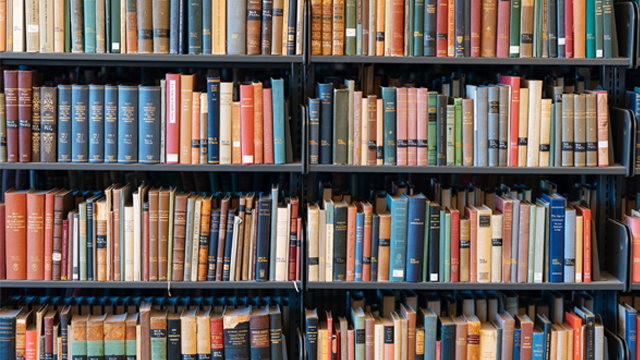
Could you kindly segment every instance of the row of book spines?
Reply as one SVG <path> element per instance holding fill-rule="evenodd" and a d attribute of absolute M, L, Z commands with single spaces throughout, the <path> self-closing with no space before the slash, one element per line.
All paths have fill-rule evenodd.
<path fill-rule="evenodd" d="M 237 87 L 238 96 L 234 97 L 234 83 L 220 83 L 218 78 L 209 78 L 207 93 L 193 92 L 194 76 L 168 74 L 169 86 L 152 87 L 83 85 L 31 88 L 31 71 L 5 71 L 6 94 L 0 98 L 0 108 L 6 108 L 6 126 L 0 133 L 7 140 L 0 148 L 0 161 L 25 162 L 36 160 L 49 162 L 81 162 L 164 163 L 281 164 L 285 162 L 285 107 L 283 80 L 272 79 L 273 88 L 262 88 L 261 82 Z M 28 107 L 18 106 L 17 92 L 28 94 Z M 118 137 L 119 132 L 126 135 Z"/>
<path fill-rule="evenodd" d="M 463 1 L 441 0 L 417 1 L 407 4 L 390 0 L 359 0 L 357 6 L 327 5 L 320 0 L 311 1 L 311 55 L 417 56 L 460 57 L 525 57 L 610 58 L 614 56 L 613 35 L 615 31 L 615 22 L 613 16 L 613 5 L 611 1 L 583 1 L 576 3 L 551 0 L 543 5 L 529 1 L 514 1 L 507 3 L 496 1 Z"/>
<path fill-rule="evenodd" d="M 154 3 L 144 0 L 125 0 L 88 1 L 74 0 L 69 2 L 49 1 L 38 7 L 38 3 L 28 2 L 13 11 L 13 2 L 6 3 L 9 18 L 0 21 L 3 35 L 0 39 L 0 51 L 100 53 L 220 54 L 275 55 L 302 55 L 302 44 L 304 3 L 300 0 L 267 1 L 229 2 L 225 0 L 190 2 L 166 0 Z M 22 24 L 16 25 L 26 20 L 26 27 Z"/>
<path fill-rule="evenodd" d="M 578 95 L 566 94 L 550 99 L 536 98 L 537 91 L 512 83 L 513 79 L 504 79 L 505 86 L 477 87 L 472 99 L 451 98 L 423 88 L 382 88 L 382 100 L 373 95 L 363 98 L 360 91 L 353 92 L 353 103 L 347 100 L 348 89 L 332 89 L 331 85 L 319 84 L 320 99 L 309 99 L 310 125 L 310 164 L 331 164 L 425 166 L 588 166 L 608 166 L 608 111 L 605 92 L 596 91 Z M 521 92 L 529 101 L 520 105 Z"/>

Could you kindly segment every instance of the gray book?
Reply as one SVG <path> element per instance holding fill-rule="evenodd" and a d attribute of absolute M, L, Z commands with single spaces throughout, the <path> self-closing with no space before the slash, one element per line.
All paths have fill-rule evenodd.
<path fill-rule="evenodd" d="M 455 154 L 455 105 L 446 105 L 446 130 L 445 134 L 446 138 L 446 166 L 454 166 Z"/>
<path fill-rule="evenodd" d="M 246 55 L 246 16 L 247 12 L 246 7 L 246 1 L 227 0 L 227 17 L 226 21 L 227 27 L 227 54 L 232 55 Z"/>
<path fill-rule="evenodd" d="M 582 167 L 586 166 L 586 94 L 575 96 L 574 103 L 574 166 L 578 167 Z"/>
<path fill-rule="evenodd" d="M 547 215 L 547 208 L 540 203 L 536 203 L 536 221 L 535 232 L 536 230 L 535 245 L 533 267 L 533 283 L 541 283 L 543 278 L 544 249 L 547 235 L 547 229 L 549 225 L 546 220 L 548 216 Z"/>
<path fill-rule="evenodd" d="M 511 247 L 511 276 L 510 280 L 513 284 L 517 282 L 517 277 L 518 265 L 517 261 L 519 253 L 519 234 L 520 212 L 520 200 L 513 196 L 508 196 L 512 201 L 512 224 Z"/>
<path fill-rule="evenodd" d="M 187 213 L 186 224 L 185 243 L 184 266 L 184 270 L 183 281 L 191 281 L 191 271 L 192 266 L 191 262 L 192 254 L 192 244 L 194 229 L 194 222 L 195 202 L 196 196 L 192 195 L 188 197 L 187 206 Z"/>
<path fill-rule="evenodd" d="M 575 238 L 576 214 L 575 209 L 569 207 L 565 207 L 564 239 L 564 268 L 563 274 L 565 283 L 573 283 L 575 280 Z"/>
<path fill-rule="evenodd" d="M 489 88 L 485 86 L 478 86 L 476 93 L 476 100 L 477 104 L 476 108 L 477 120 L 476 126 L 477 132 L 478 152 L 477 157 L 478 161 L 477 166 L 482 167 L 488 166 L 488 113 L 489 109 L 488 96 Z"/>
<path fill-rule="evenodd" d="M 574 103 L 575 95 L 571 94 L 563 94 L 562 122 L 561 143 L 562 154 L 561 155 L 561 166 L 566 167 L 573 167 L 573 161 L 574 156 L 573 152 L 574 134 L 573 130 L 574 116 Z"/>
<path fill-rule="evenodd" d="M 598 148 L 597 131 L 597 101 L 596 94 L 585 94 L 586 100 L 586 166 L 593 167 L 598 167 L 597 152 Z"/>
<path fill-rule="evenodd" d="M 488 124 L 488 166 L 493 167 L 499 166 L 499 145 L 500 127 L 499 129 L 500 121 L 499 111 L 500 99 L 500 91 L 498 86 L 488 86 L 488 114 L 487 118 Z"/>
<path fill-rule="evenodd" d="M 499 91 L 499 141 L 498 145 L 499 149 L 499 166 L 504 167 L 508 166 L 508 152 L 509 126 L 508 126 L 510 119 L 509 120 L 510 98 L 510 86 L 503 85 L 498 87 Z"/>
<path fill-rule="evenodd" d="M 354 161 L 353 162 L 354 134 L 354 102 L 355 80 L 345 80 L 344 83 L 348 90 L 348 102 L 347 106 L 348 110 L 348 131 L 347 164 L 353 165 Z"/>
<path fill-rule="evenodd" d="M 333 116 L 334 122 L 332 151 L 333 155 L 333 161 L 334 165 L 347 165 L 347 155 L 348 149 L 347 144 L 349 133 L 349 108 L 348 104 L 349 98 L 349 89 L 343 88 L 345 89 L 334 89 L 334 103 Z"/>

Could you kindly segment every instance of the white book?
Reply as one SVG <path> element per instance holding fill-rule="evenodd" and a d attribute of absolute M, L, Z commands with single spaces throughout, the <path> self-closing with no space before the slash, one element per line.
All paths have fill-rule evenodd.
<path fill-rule="evenodd" d="M 368 99 L 366 96 L 362 98 L 362 104 L 361 127 L 361 156 L 360 165 L 364 166 L 368 164 L 368 151 L 369 145 L 368 130 L 369 110 Z"/>
<path fill-rule="evenodd" d="M 576 220 L 575 243 L 575 277 L 574 282 L 582 282 L 583 260 L 583 236 L 584 228 L 583 230 L 584 223 L 584 219 L 582 215 L 576 215 Z"/>
<path fill-rule="evenodd" d="M 502 232 L 503 228 L 503 215 L 499 213 L 494 215 L 493 213 L 491 223 L 492 223 L 491 242 L 492 243 L 491 250 L 491 282 L 502 282 L 502 242 L 503 236 Z"/>
<path fill-rule="evenodd" d="M 39 37 L 40 53 L 46 53 L 53 52 L 54 40 L 54 5 L 53 0 L 39 0 Z M 104 1 L 102 3 L 104 7 Z"/>
<path fill-rule="evenodd" d="M 288 224 L 288 208 L 280 205 L 277 209 L 276 256 L 276 266 L 275 281 L 285 281 L 286 277 L 286 250 L 288 247 L 288 236 L 287 232 Z"/>
<path fill-rule="evenodd" d="M 466 85 L 466 97 L 472 99 L 474 104 L 473 109 L 473 138 L 477 140 L 477 104 L 475 100 L 476 98 L 476 94 L 477 86 L 473 85 Z M 477 165 L 478 159 L 478 148 L 477 150 L 478 142 L 474 140 L 473 149 L 473 158 L 474 166 L 479 166 Z"/>
<path fill-rule="evenodd" d="M 142 204 L 139 191 L 135 191 L 133 195 L 133 265 L 133 281 L 142 281 L 142 268 L 141 264 L 142 252 Z"/>
<path fill-rule="evenodd" d="M 161 105 L 160 118 L 160 133 L 161 131 L 160 138 L 160 163 L 163 164 L 165 163 L 165 139 L 166 133 L 165 129 L 166 125 L 166 80 L 160 80 L 161 96 L 160 95 L 161 102 L 160 107 Z"/>
<path fill-rule="evenodd" d="M 200 108 L 200 155 L 199 164 L 208 164 L 208 101 L 208 97 L 207 93 L 201 93 Z"/>
<path fill-rule="evenodd" d="M 604 360 L 604 328 L 602 324 L 598 318 L 596 318 L 595 327 L 595 360 Z"/>
<path fill-rule="evenodd" d="M 522 80 L 528 83 L 529 93 L 529 103 L 528 107 L 529 112 L 528 121 L 527 148 L 527 160 L 526 167 L 534 167 L 538 166 L 540 137 L 540 126 L 542 91 L 542 81 L 538 80 Z"/>
<path fill-rule="evenodd" d="M 320 208 L 318 211 L 318 281 L 322 282 L 326 280 L 326 210 Z"/>
<path fill-rule="evenodd" d="M 477 282 L 491 282 L 491 270 L 492 228 L 491 224 L 492 216 L 492 210 L 485 205 L 477 207 L 478 211 L 477 230 Z"/>
<path fill-rule="evenodd" d="M 115 185 L 111 185 L 105 190 L 106 204 L 105 202 L 106 222 L 106 239 L 111 239 L 112 237 L 112 212 L 112 189 Z M 107 259 L 112 259 L 112 252 L 113 250 L 112 245 L 113 241 L 107 241 L 107 245 L 106 250 Z M 111 261 L 107 261 L 106 270 L 107 271 L 106 276 L 106 281 L 112 281 L 111 274 Z"/>
<path fill-rule="evenodd" d="M 551 111 L 552 99 L 542 99 L 541 102 L 540 134 L 539 159 L 538 166 L 543 167 L 550 167 L 550 149 L 551 115 Z"/>
<path fill-rule="evenodd" d="M 526 139 L 527 139 L 529 106 L 529 89 L 525 87 L 521 87 L 520 92 L 520 106 L 519 113 L 518 150 L 518 167 L 526 167 L 527 146 Z"/>
<path fill-rule="evenodd" d="M 24 23 L 25 19 L 24 4 L 24 0 L 12 0 L 13 2 L 12 10 L 13 16 L 13 52 L 25 52 L 25 42 Z"/>
<path fill-rule="evenodd" d="M 193 236 L 191 240 L 191 266 L 190 281 L 197 281 L 199 244 L 200 232 L 200 224 L 202 208 L 202 202 L 203 196 L 198 196 L 195 201 L 195 205 L 193 225 Z"/>
<path fill-rule="evenodd" d="M 319 210 L 317 204 L 308 204 L 307 218 L 308 224 L 308 240 L 307 244 L 308 250 L 308 281 L 318 281 L 318 238 L 319 234 L 318 221 Z"/>
<path fill-rule="evenodd" d="M 547 222 L 547 208 L 537 202 L 536 207 L 536 224 L 535 249 L 533 267 L 533 283 L 542 283 L 543 277 L 543 268 L 544 256 L 545 238 L 546 230 L 549 225 Z"/>
<path fill-rule="evenodd" d="M 26 46 L 27 52 L 39 52 L 40 45 L 39 44 L 39 34 L 40 30 L 39 25 L 39 0 L 26 0 L 21 4 L 24 4 L 25 10 L 26 36 Z"/>
<path fill-rule="evenodd" d="M 124 222 L 124 240 L 125 252 L 124 281 L 134 281 L 134 210 L 133 205 L 129 204 L 124 207 L 124 219 L 120 220 Z"/>
<path fill-rule="evenodd" d="M 325 244 L 326 248 L 325 253 L 325 281 L 329 282 L 333 281 L 333 270 L 334 230 L 334 205 L 332 200 L 328 200 L 330 201 L 325 201 L 326 219 L 325 236 Z"/>
<path fill-rule="evenodd" d="M 220 165 L 228 164 L 227 165 L 231 164 L 232 148 L 232 114 L 233 92 L 233 83 L 229 82 L 221 82 L 220 85 L 220 157 Z"/>
<path fill-rule="evenodd" d="M 242 224 L 242 219 L 238 216 L 234 216 L 232 244 L 232 250 L 230 266 L 230 273 L 229 277 L 230 281 L 235 281 L 237 277 L 236 267 L 237 263 L 238 243 L 239 242 L 240 230 L 239 229 Z"/>
<path fill-rule="evenodd" d="M 381 320 L 377 315 L 375 318 L 375 331 L 374 354 L 374 360 L 384 360 L 384 325 Z"/>

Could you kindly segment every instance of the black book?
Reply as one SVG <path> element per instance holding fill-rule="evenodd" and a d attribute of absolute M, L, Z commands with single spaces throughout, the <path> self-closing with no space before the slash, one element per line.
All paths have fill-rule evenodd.
<path fill-rule="evenodd" d="M 424 55 L 428 57 L 436 57 L 436 46 L 437 24 L 437 0 L 425 0 L 425 8 L 424 39 Z"/>
<path fill-rule="evenodd" d="M 170 311 L 167 315 L 167 360 L 181 360 L 181 323 L 180 314 L 175 313 Z"/>
<path fill-rule="evenodd" d="M 319 160 L 320 129 L 320 99 L 309 99 L 309 148 L 309 160 L 311 165 L 317 165 Z"/>
<path fill-rule="evenodd" d="M 334 206 L 334 243 L 333 276 L 333 281 L 346 281 L 346 265 L 347 251 L 346 247 L 347 239 L 347 221 L 348 205 L 343 201 L 339 202 L 336 202 Z"/>
<path fill-rule="evenodd" d="M 271 205 L 272 201 L 270 195 L 261 195 L 259 201 L 258 218 L 257 255 L 255 281 L 265 281 L 269 280 L 269 269 L 270 247 L 270 241 Z"/>
<path fill-rule="evenodd" d="M 446 95 L 438 94 L 437 101 L 437 125 L 436 129 L 437 145 L 437 166 L 446 166 L 446 118 L 447 114 L 446 112 L 446 108 L 448 101 L 448 96 Z"/>
<path fill-rule="evenodd" d="M 282 329 L 282 315 L 278 304 L 274 305 L 268 306 L 269 319 L 270 339 L 270 360 L 276 360 L 283 359 Z"/>
<path fill-rule="evenodd" d="M 439 255 L 440 221 L 440 206 L 437 202 L 433 201 L 430 204 L 429 236 L 428 263 L 428 276 L 427 280 L 433 282 L 439 282 Z"/>
<path fill-rule="evenodd" d="M 548 0 L 548 28 L 549 50 L 549 58 L 558 58 L 558 0 Z"/>
<path fill-rule="evenodd" d="M 318 334 L 318 317 L 316 309 L 306 309 L 305 324 L 306 322 L 306 346 L 307 360 L 317 360 Z"/>
<path fill-rule="evenodd" d="M 455 0 L 455 37 L 454 41 L 455 47 L 455 57 L 465 57 L 465 43 L 464 41 L 466 25 L 465 22 L 466 4 L 466 0 Z"/>

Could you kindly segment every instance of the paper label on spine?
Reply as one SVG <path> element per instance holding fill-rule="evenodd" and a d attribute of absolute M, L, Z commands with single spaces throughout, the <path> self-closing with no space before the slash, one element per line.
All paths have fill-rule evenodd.
<path fill-rule="evenodd" d="M 596 57 L 599 58 L 603 57 L 603 50 L 596 50 Z"/>
<path fill-rule="evenodd" d="M 349 37 L 355 37 L 356 35 L 356 29 L 354 28 L 347 28 L 346 31 L 346 36 Z"/>
<path fill-rule="evenodd" d="M 516 54 L 520 52 L 520 46 L 510 46 L 510 53 L 512 54 Z"/>
<path fill-rule="evenodd" d="M 558 38 L 558 44 L 561 45 L 565 45 L 565 38 Z"/>
<path fill-rule="evenodd" d="M 172 162 L 177 162 L 178 160 L 178 155 L 176 154 L 167 154 L 167 161 Z"/>
<path fill-rule="evenodd" d="M 433 273 L 433 274 L 430 275 L 430 281 L 438 281 L 438 274 Z"/>
<path fill-rule="evenodd" d="M 32 33 L 38 33 L 38 30 L 39 26 L 34 24 L 29 24 L 31 25 L 27 25 L 27 32 Z"/>
<path fill-rule="evenodd" d="M 253 161 L 253 156 L 248 155 L 244 155 L 246 156 L 243 156 L 243 162 L 246 163 L 252 163 Z"/>
<path fill-rule="evenodd" d="M 115 42 L 113 43 L 112 44 L 112 49 L 115 50 L 120 50 L 120 44 L 119 42 Z"/>
<path fill-rule="evenodd" d="M 601 148 L 608 148 L 608 141 L 599 141 L 598 143 L 598 147 Z"/>
<path fill-rule="evenodd" d="M 403 270 L 401 269 L 394 269 L 393 272 L 393 277 L 403 277 Z"/>

